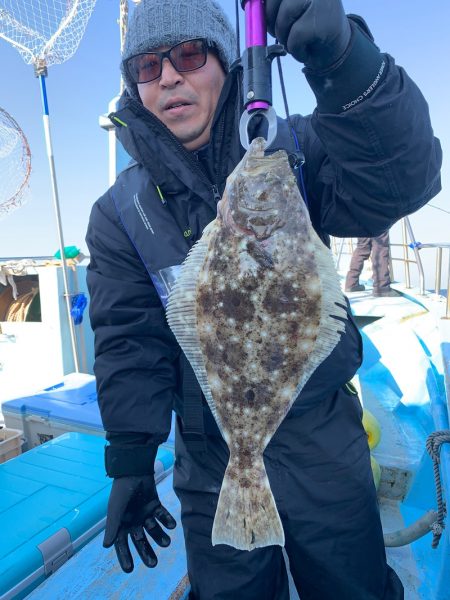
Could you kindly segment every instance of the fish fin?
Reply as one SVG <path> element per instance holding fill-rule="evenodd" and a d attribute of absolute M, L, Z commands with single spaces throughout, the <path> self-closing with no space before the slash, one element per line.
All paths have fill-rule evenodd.
<path fill-rule="evenodd" d="M 252 484 L 244 487 L 235 479 L 228 476 L 231 463 L 231 458 L 222 484 L 212 530 L 212 545 L 225 544 L 241 550 L 252 550 L 256 548 L 274 545 L 284 546 L 285 541 L 283 528 L 263 463 L 261 467 L 252 467 L 249 474 Z"/>
<path fill-rule="evenodd" d="M 341 334 L 345 332 L 345 321 L 347 320 L 346 303 L 343 295 L 331 252 L 323 243 L 311 227 L 311 240 L 315 246 L 314 255 L 317 262 L 317 269 L 320 274 L 322 286 L 322 300 L 319 330 L 315 346 L 309 358 L 308 367 L 297 387 L 296 394 L 298 395 L 313 372 L 331 353 L 340 340 Z"/>
<path fill-rule="evenodd" d="M 196 303 L 196 295 L 200 274 L 203 268 L 208 252 L 211 239 L 218 224 L 216 218 L 205 227 L 202 237 L 192 247 L 181 267 L 179 276 L 169 296 L 166 311 L 166 317 L 169 325 L 192 368 L 220 430 L 222 431 L 220 419 L 215 407 L 207 377 L 206 369 L 201 349 L 197 324 Z"/>

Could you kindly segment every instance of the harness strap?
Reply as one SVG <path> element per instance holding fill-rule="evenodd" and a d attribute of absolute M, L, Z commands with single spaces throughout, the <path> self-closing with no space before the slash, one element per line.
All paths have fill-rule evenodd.
<path fill-rule="evenodd" d="M 183 438 L 188 449 L 193 452 L 206 452 L 206 442 L 204 424 L 202 394 L 198 383 L 196 377 L 190 364 L 183 354 L 183 379 L 182 386 L 184 406 L 183 411 Z"/>

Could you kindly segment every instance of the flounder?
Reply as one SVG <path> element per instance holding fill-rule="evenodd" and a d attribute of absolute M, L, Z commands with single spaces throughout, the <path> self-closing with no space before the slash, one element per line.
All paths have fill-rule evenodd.
<path fill-rule="evenodd" d="M 313 228 L 284 150 L 265 157 L 263 138 L 256 138 L 229 178 L 223 197 L 219 203 L 217 217 L 208 225 L 182 265 L 179 277 L 169 297 L 167 312 L 168 323 L 191 365 L 230 452 L 229 461 L 222 484 L 212 532 L 212 545 L 223 543 L 244 550 L 271 545 L 284 545 L 284 534 L 263 461 L 264 450 L 314 370 L 329 355 L 340 339 L 346 317 L 345 304 L 330 251 L 319 239 Z"/>

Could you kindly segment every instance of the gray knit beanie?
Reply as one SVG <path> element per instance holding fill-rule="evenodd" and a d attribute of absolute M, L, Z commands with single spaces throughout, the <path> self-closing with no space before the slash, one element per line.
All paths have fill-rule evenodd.
<path fill-rule="evenodd" d="M 237 53 L 236 39 L 234 29 L 219 3 L 214 0 L 141 0 L 134 10 L 129 20 L 122 60 L 121 69 L 125 84 L 130 94 L 139 100 L 137 86 L 129 79 L 123 63 L 126 59 L 141 52 L 145 52 L 161 46 L 171 46 L 181 41 L 201 37 L 206 38 L 208 42 L 216 47 L 219 59 L 227 72 Z"/>

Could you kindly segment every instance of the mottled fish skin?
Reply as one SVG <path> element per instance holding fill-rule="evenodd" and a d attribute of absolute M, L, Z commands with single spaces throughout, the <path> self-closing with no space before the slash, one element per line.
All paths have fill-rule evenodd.
<path fill-rule="evenodd" d="M 194 248 L 186 263 L 190 262 L 189 276 L 194 279 L 193 289 L 182 292 L 188 274 L 183 271 L 169 301 L 168 314 L 169 323 L 192 365 L 230 451 L 230 457 L 221 490 L 212 533 L 213 544 L 224 543 L 246 550 L 274 544 L 284 545 L 284 534 L 263 463 L 263 451 L 312 373 L 333 349 L 339 339 L 345 313 L 335 302 L 343 301 L 330 253 L 315 234 L 284 151 L 265 157 L 263 139 L 253 141 L 245 157 L 228 179 L 223 199 L 219 202 L 217 219 L 206 228 L 198 249 Z M 186 343 L 186 332 L 194 324 L 196 335 Z M 186 322 L 185 313 L 193 310 Z M 331 277 L 331 284 L 323 280 Z"/>

